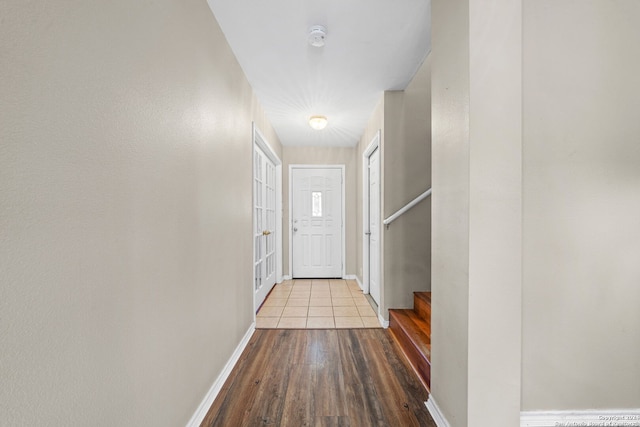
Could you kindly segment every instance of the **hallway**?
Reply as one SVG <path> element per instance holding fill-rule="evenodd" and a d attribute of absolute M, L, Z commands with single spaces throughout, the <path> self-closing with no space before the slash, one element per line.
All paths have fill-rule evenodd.
<path fill-rule="evenodd" d="M 258 312 L 256 320 L 256 328 L 301 329 L 381 328 L 380 323 L 374 310 L 358 285 L 355 280 L 331 279 L 298 279 L 285 281 L 275 286 Z"/>

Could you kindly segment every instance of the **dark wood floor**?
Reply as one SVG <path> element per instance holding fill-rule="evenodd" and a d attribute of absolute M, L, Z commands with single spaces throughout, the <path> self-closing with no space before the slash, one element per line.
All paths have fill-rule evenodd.
<path fill-rule="evenodd" d="M 381 329 L 353 329 L 349 330 L 257 330 L 206 416 L 201 426 L 347 426 L 351 427 L 390 426 L 436 426 L 425 407 L 427 393 L 397 348 L 388 331 Z"/>

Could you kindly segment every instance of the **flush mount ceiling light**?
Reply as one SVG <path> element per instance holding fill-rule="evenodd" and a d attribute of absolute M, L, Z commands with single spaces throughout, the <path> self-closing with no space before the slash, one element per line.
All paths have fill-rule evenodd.
<path fill-rule="evenodd" d="M 325 39 L 327 31 L 325 27 L 321 25 L 316 25 L 309 28 L 308 39 L 309 44 L 315 47 L 322 47 L 325 43 Z"/>
<path fill-rule="evenodd" d="M 314 115 L 316 116 L 311 116 L 309 119 L 309 124 L 312 128 L 316 130 L 320 130 L 324 129 L 327 125 L 328 121 L 327 117 L 320 115 Z"/>

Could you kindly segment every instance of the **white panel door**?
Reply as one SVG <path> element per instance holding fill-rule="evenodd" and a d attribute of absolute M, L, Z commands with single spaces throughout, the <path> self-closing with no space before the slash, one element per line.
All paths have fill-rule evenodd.
<path fill-rule="evenodd" d="M 369 224 L 368 228 L 369 242 L 369 292 L 371 296 L 378 305 L 380 304 L 380 209 L 380 176 L 379 155 L 380 151 L 377 147 L 369 157 L 368 165 L 369 181 L 369 203 L 368 210 Z"/>
<path fill-rule="evenodd" d="M 343 262 L 342 245 L 343 220 L 342 215 L 342 168 L 293 168 L 291 173 L 292 185 L 292 219 L 291 223 L 292 243 L 292 261 L 293 265 L 292 274 L 294 278 L 321 278 L 342 277 L 342 266 Z"/>
<path fill-rule="evenodd" d="M 275 231 L 276 205 L 276 167 L 260 148 L 255 147 L 254 152 L 254 247 L 255 305 L 256 309 L 260 307 L 269 292 L 275 284 L 276 278 L 276 235 Z"/>

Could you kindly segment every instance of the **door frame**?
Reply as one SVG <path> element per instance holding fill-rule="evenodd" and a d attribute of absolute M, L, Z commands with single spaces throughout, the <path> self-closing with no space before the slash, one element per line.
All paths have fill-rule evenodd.
<path fill-rule="evenodd" d="M 251 149 L 252 179 L 251 183 L 252 193 L 252 221 L 251 225 L 252 255 L 251 265 L 255 264 L 255 240 L 253 237 L 255 225 L 255 190 L 254 186 L 255 178 L 255 148 L 258 147 L 275 165 L 276 182 L 275 221 L 276 244 L 275 248 L 276 262 L 276 284 L 282 282 L 283 259 L 282 250 L 282 162 L 278 156 L 273 150 L 257 126 L 255 122 L 252 122 L 252 140 Z M 253 298 L 253 317 L 255 323 L 256 312 L 258 309 L 255 297 L 255 268 L 252 268 L 252 276 L 251 287 Z"/>
<path fill-rule="evenodd" d="M 362 213 L 363 217 L 362 222 L 362 256 L 363 294 L 370 294 L 370 276 L 369 272 L 370 256 L 370 248 L 369 241 L 366 234 L 368 230 L 370 217 L 369 214 L 369 158 L 376 149 L 380 150 L 381 130 L 378 130 L 368 146 L 364 151 L 362 157 L 362 164 L 363 176 L 362 181 L 363 185 L 362 190 Z M 382 304 L 383 290 L 382 265 L 380 265 L 379 272 L 380 297 L 378 303 L 380 308 Z M 379 164 L 380 170 L 378 175 L 380 183 L 380 202 L 382 207 L 382 177 L 381 170 L 382 154 L 380 151 L 380 160 Z M 381 264 L 382 264 L 382 227 L 380 227 L 379 234 L 379 251 Z M 382 221 L 382 209 L 379 216 Z"/>
<path fill-rule="evenodd" d="M 293 184 L 292 175 L 294 169 L 339 169 L 341 172 L 341 191 L 342 195 L 341 200 L 342 205 L 341 214 L 341 221 L 342 225 L 341 230 L 341 244 L 342 248 L 341 259 L 342 266 L 341 270 L 342 278 L 346 278 L 346 249 L 345 228 L 346 208 L 345 185 L 345 165 L 343 164 L 324 165 L 302 164 L 289 164 L 289 196 L 288 200 L 289 210 L 288 232 L 289 248 L 289 276 L 293 279 L 293 235 L 292 231 L 293 227 L 292 213 L 293 207 Z"/>

